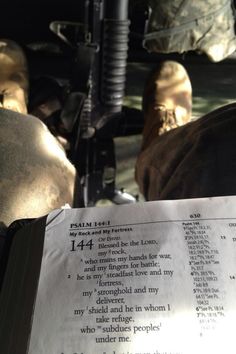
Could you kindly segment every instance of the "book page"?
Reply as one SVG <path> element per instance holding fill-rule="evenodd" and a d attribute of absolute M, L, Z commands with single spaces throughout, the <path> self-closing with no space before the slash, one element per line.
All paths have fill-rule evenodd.
<path fill-rule="evenodd" d="M 235 354 L 234 336 L 236 320 L 236 197 L 221 197 L 219 198 L 150 202 L 119 206 L 54 211 L 48 216 L 40 278 L 34 313 L 28 353 L 33 354 L 208 354 Z"/>

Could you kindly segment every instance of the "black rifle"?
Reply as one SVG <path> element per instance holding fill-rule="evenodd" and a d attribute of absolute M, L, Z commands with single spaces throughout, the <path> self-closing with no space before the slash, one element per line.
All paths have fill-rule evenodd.
<path fill-rule="evenodd" d="M 122 125 L 125 119 L 122 110 L 122 106 L 125 87 L 128 50 L 129 24 L 128 15 L 128 0 L 85 0 L 84 5 L 84 39 L 77 44 L 75 64 L 71 80 L 72 90 L 65 108 L 62 113 L 62 119 L 65 124 L 73 126 L 74 136 L 72 140 L 72 147 L 71 159 L 77 168 L 82 184 L 85 207 L 93 205 L 100 199 L 109 199 L 118 204 L 135 202 L 135 198 L 128 194 L 116 189 L 115 184 L 116 164 L 113 137 L 122 130 Z M 73 110 L 72 125 L 68 119 L 68 111 L 72 107 L 77 107 Z"/>

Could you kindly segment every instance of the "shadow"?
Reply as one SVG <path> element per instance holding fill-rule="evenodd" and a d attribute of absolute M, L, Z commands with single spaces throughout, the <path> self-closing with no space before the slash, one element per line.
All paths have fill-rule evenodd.
<path fill-rule="evenodd" d="M 11 225 L 7 228 L 5 224 L 1 221 L 0 222 L 0 229 L 2 232 L 0 236 L 1 243 L 0 244 L 0 293 L 2 287 L 5 274 L 12 244 L 16 232 L 26 225 L 30 223 L 36 219 L 19 219 L 21 220 L 17 220 L 10 224 Z"/>

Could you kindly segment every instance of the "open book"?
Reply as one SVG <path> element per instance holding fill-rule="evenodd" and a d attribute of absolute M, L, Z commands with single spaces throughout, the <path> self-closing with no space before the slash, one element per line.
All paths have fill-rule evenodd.
<path fill-rule="evenodd" d="M 220 198 L 151 202 L 128 205 L 98 208 L 54 210 L 47 218 L 42 218 L 24 227 L 15 234 L 0 299 L 0 352 L 4 354 L 185 354 L 235 354 L 234 334 L 236 323 L 236 197 L 220 197 Z"/>

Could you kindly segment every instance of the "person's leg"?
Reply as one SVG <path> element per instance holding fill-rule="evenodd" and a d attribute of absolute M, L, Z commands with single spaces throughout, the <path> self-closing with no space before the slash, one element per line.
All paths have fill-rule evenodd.
<path fill-rule="evenodd" d="M 21 113 L 26 114 L 27 112 L 28 88 L 29 90 L 28 77 L 27 62 L 23 51 L 20 46 L 11 40 L 5 39 L 0 39 L 0 107 L 8 109 Z"/>
<path fill-rule="evenodd" d="M 29 84 L 28 83 L 27 62 L 23 51 L 18 44 L 10 40 L 1 39 L 0 44 L 0 155 L 0 228 L 5 227 L 17 219 L 26 218 L 35 218 L 46 214 L 55 208 L 59 208 L 66 203 L 73 205 L 74 189 L 76 177 L 76 170 L 66 157 L 65 151 L 43 123 L 35 117 L 23 113 L 27 113 L 27 105 Z"/>
<path fill-rule="evenodd" d="M 150 109 L 151 113 L 145 122 L 144 133 L 150 131 L 151 140 L 145 140 L 148 135 L 144 135 L 143 147 L 138 157 L 136 167 L 136 179 L 142 192 L 147 200 L 170 199 L 205 197 L 229 195 L 236 195 L 236 149 L 235 145 L 236 139 L 236 104 L 227 105 L 218 109 L 195 121 L 164 133 L 160 135 L 160 129 L 155 127 L 166 120 L 155 113 L 155 105 L 153 102 Z M 156 85 L 153 89 L 154 95 L 158 96 L 162 93 L 157 90 L 158 86 L 158 81 Z M 178 87 L 177 83 L 170 76 L 170 82 L 173 87 Z"/>
<path fill-rule="evenodd" d="M 42 122 L 33 116 L 19 114 L 10 110 L 0 109 L 0 213 L 0 224 L 7 226 L 16 219 L 27 218 L 35 218 L 46 214 L 55 208 L 59 208 L 66 203 L 73 205 L 74 187 L 76 175 L 75 169 L 66 157 L 64 150 Z"/>

